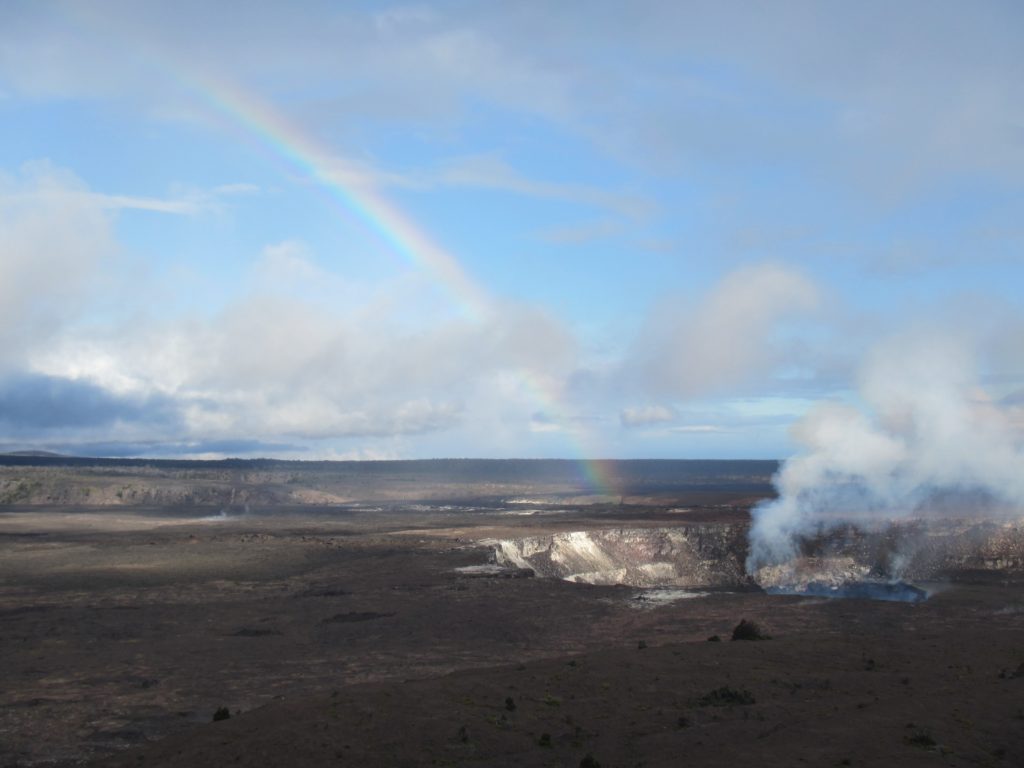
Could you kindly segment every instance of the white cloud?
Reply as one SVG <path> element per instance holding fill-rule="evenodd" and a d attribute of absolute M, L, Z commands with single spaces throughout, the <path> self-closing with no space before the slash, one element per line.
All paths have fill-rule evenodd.
<path fill-rule="evenodd" d="M 305 6 L 305 13 L 272 5 L 252 6 L 241 19 L 235 8 L 182 1 L 173 7 L 152 3 L 64 2 L 59 9 L 40 7 L 8 11 L 0 27 L 0 71 L 17 91 L 34 96 L 128 97 L 166 114 L 189 109 L 185 96 L 196 72 L 218 72 L 227 79 L 256 85 L 271 81 L 290 93 L 295 84 L 346 82 L 346 87 L 330 103 L 334 116 L 343 120 L 357 114 L 377 118 L 438 118 L 459 110 L 462 96 L 471 92 L 531 112 L 561 112 L 565 97 L 561 74 L 492 34 L 468 15 L 444 12 L 408 13 L 396 8 L 370 15 L 351 8 Z"/>
<path fill-rule="evenodd" d="M 634 385 L 677 397 L 691 397 L 714 391 L 720 392 L 742 387 L 754 379 L 766 380 L 785 359 L 786 343 L 778 337 L 784 321 L 805 316 L 819 306 L 820 292 L 816 285 L 798 271 L 775 263 L 740 268 L 728 274 L 700 301 L 692 305 L 664 305 L 647 323 L 626 366 L 624 375 L 632 377 Z"/>
<path fill-rule="evenodd" d="M 651 406 L 636 406 L 623 409 L 620 413 L 619 417 L 621 425 L 628 428 L 641 427 L 670 422 L 676 419 L 677 415 L 673 409 L 662 405 L 655 405 Z"/>
<path fill-rule="evenodd" d="M 425 274 L 408 273 L 377 284 L 353 283 L 325 268 L 301 241 L 287 241 L 267 246 L 225 305 L 202 314 L 178 314 L 171 306 L 148 307 L 155 288 L 148 273 L 130 268 L 115 238 L 113 196 L 95 194 L 70 173 L 42 163 L 25 169 L 19 177 L 0 177 L 0 221 L 5 237 L 0 246 L 0 330 L 4 343 L 0 379 L 12 402 L 25 402 L 32 381 L 50 382 L 51 390 L 76 394 L 64 417 L 45 422 L 50 439 L 135 442 L 141 445 L 206 445 L 213 441 L 280 439 L 328 440 L 341 437 L 418 435 L 461 427 L 493 437 L 496 429 L 530 430 L 530 414 L 555 402 L 529 386 L 506 386 L 504 381 L 543 382 L 552 394 L 576 364 L 575 342 L 555 318 L 535 308 L 497 301 L 483 319 L 458 318 L 433 298 L 436 288 Z M 82 412 L 91 402 L 102 405 L 109 420 Z M 108 309 L 110 295 L 119 299 Z"/>
<path fill-rule="evenodd" d="M 725 431 L 724 427 L 717 425 L 686 425 L 668 428 L 670 432 L 686 434 L 699 434 L 720 433 Z"/>
<path fill-rule="evenodd" d="M 442 184 L 501 190 L 529 196 L 567 201 L 610 210 L 630 218 L 638 218 L 651 213 L 654 207 L 654 202 L 639 195 L 609 192 L 599 187 L 576 183 L 542 181 L 525 176 L 496 154 L 483 154 L 450 159 L 432 177 Z"/>
<path fill-rule="evenodd" d="M 299 240 L 288 240 L 266 246 L 254 269 L 254 277 L 261 285 L 277 289 L 282 285 L 320 285 L 331 280 L 329 274 L 315 263 L 306 245 Z"/>
<path fill-rule="evenodd" d="M 98 287 L 103 267 L 112 262 L 117 252 L 110 221 L 102 205 L 73 174 L 46 163 L 25 165 L 18 176 L 0 175 L 0 300 L 0 369 L 20 359 L 28 350 L 50 338 L 90 300 Z"/>
<path fill-rule="evenodd" d="M 285 92 L 294 118 L 352 134 L 394 120 L 446 139 L 474 105 L 483 104 L 591 142 L 650 170 L 788 163 L 814 175 L 826 171 L 865 182 L 871 200 L 952 174 L 979 173 L 1013 182 L 1024 166 L 1019 136 L 1024 120 L 1024 55 L 1016 35 L 1022 12 L 1011 3 L 992 7 L 983 14 L 921 0 L 907 3 L 775 4 L 752 8 L 716 3 L 649 2 L 626 18 L 616 6 L 598 4 L 585 10 L 539 2 L 468 7 L 441 4 L 425 9 L 398 6 L 370 13 L 347 7 L 306 5 L 299 11 L 270 4 L 249 8 L 242 20 L 233 8 L 200 4 L 77 2 L 20 5 L 0 11 L 0 76 L 14 93 L 39 98 L 120 98 L 149 106 L 154 113 L 206 115 L 195 73 L 216 72 L 272 101 Z M 500 168 L 473 167 L 451 169 L 451 176 L 536 194 L 591 194 L 577 186 L 526 182 Z M 348 182 L 367 173 L 351 164 L 337 170 Z M 635 205 L 612 194 L 601 205 Z"/>
<path fill-rule="evenodd" d="M 316 440 L 354 436 L 408 435 L 450 429 L 467 419 L 492 418 L 494 379 L 506 373 L 516 376 L 562 375 L 573 363 L 573 342 L 558 323 L 540 311 L 505 304 L 483 321 L 455 320 L 443 312 L 422 316 L 409 328 L 379 308 L 392 300 L 386 285 L 372 291 L 337 293 L 344 301 L 330 303 L 323 287 L 344 282 L 313 265 L 306 250 L 293 242 L 269 247 L 253 269 L 261 278 L 251 283 L 255 289 L 207 318 L 164 317 L 130 328 L 114 326 L 105 334 L 67 332 L 62 343 L 34 356 L 34 368 L 51 376 L 72 376 L 97 383 L 113 391 L 155 392 L 180 404 L 189 439 L 260 438 L 283 437 Z M 525 430 L 532 402 L 521 398 L 518 407 Z M 390 287 L 406 295 L 410 287 L 398 281 Z"/>
<path fill-rule="evenodd" d="M 0 80 L 9 99 L 109 99 L 126 112 L 200 119 L 203 129 L 239 128 L 201 73 L 212 73 L 285 114 L 289 127 L 324 140 L 319 164 L 325 181 L 365 190 L 489 189 L 557 202 L 545 214 L 575 206 L 569 217 L 533 224 L 550 243 L 583 242 L 622 234 L 672 251 L 673 259 L 651 259 L 660 272 L 699 280 L 740 251 L 794 253 L 835 217 L 834 199 L 817 210 L 791 188 L 837 174 L 863 182 L 872 202 L 916 185 L 947 195 L 938 177 L 1020 181 L 1024 56 L 1015 35 L 1021 12 L 1006 5 L 981 15 L 922 4 L 789 5 L 739 9 L 715 3 L 648 2 L 632 15 L 606 4 L 580 9 L 540 3 L 365 9 L 314 3 L 298 9 L 259 3 L 240 18 L 235 8 L 207 3 L 110 3 L 99 1 L 0 7 Z M 30 351 L 35 370 L 99 383 L 113 393 L 176 397 L 197 434 L 418 434 L 476 422 L 483 443 L 503 424 L 561 433 L 580 411 L 617 414 L 621 425 L 671 424 L 655 406 L 622 408 L 625 403 L 672 402 L 681 430 L 702 430 L 720 422 L 714 416 L 686 419 L 682 401 L 713 394 L 809 393 L 829 365 L 838 387 L 849 375 L 844 356 L 877 331 L 853 329 L 834 350 L 799 348 L 806 337 L 789 324 L 813 318 L 820 289 L 798 270 L 773 264 L 740 269 L 708 291 L 656 311 L 624 361 L 597 320 L 587 328 L 592 370 L 617 369 L 575 401 L 565 395 L 580 353 L 560 323 L 531 308 L 497 305 L 479 322 L 465 322 L 438 308 L 438 292 L 410 273 L 382 284 L 354 284 L 296 240 L 269 245 L 229 306 L 209 307 L 207 317 L 158 316 L 163 306 L 129 324 L 85 314 L 101 283 L 120 307 L 152 293 L 139 276 L 116 278 L 124 290 L 110 291 L 118 249 L 111 223 L 131 210 L 190 216 L 220 209 L 226 195 L 255 192 L 249 185 L 225 185 L 208 190 L 173 189 L 165 196 L 103 194 L 52 168 L 0 184 L 0 365 L 19 366 Z M 980 257 L 941 234 L 945 251 L 923 238 L 873 244 L 888 268 L 922 272 Z M 716 191 L 740 198 L 750 189 L 775 238 L 729 238 L 715 251 L 716 225 L 738 233 L 743 205 L 723 215 Z M 669 202 L 673 221 L 646 228 L 655 211 L 644 195 L 629 192 L 635 178 Z M 525 373 L 547 382 L 538 395 L 506 383 Z M 864 229 L 870 238 L 905 226 L 868 217 Z M 1015 222 L 1016 202 L 978 228 Z M 852 247 L 828 254 L 836 263 L 865 257 Z M 442 276 L 462 278 L 454 262 L 440 258 Z M 372 154 L 402 146 L 401 164 Z M 1007 330 L 999 343 L 1020 350 L 1019 333 Z M 1020 260 L 1012 230 L 1001 252 Z M 453 231 L 451 242 L 469 241 L 469 228 Z M 927 223 L 931 209 L 915 215 L 911 228 Z M 595 251 L 595 266 L 615 256 Z M 763 189 L 779 181 L 777 200 Z M 535 291 L 522 280 L 512 291 Z"/>
<path fill-rule="evenodd" d="M 34 209 L 48 206 L 56 209 L 72 207 L 110 211 L 134 210 L 188 216 L 221 210 L 224 197 L 257 192 L 259 187 L 247 184 L 222 185 L 208 191 L 195 189 L 166 197 L 108 194 L 90 190 L 69 171 L 38 162 L 25 165 L 28 184 L 8 184 L 6 189 L 0 189 L 0 206 L 12 208 L 19 205 Z"/>

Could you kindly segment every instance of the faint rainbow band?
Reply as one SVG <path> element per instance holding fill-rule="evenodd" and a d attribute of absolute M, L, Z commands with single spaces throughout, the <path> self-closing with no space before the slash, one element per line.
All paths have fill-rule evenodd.
<path fill-rule="evenodd" d="M 493 312 L 492 299 L 466 272 L 454 256 L 438 244 L 407 215 L 378 191 L 377 185 L 360 170 L 353 167 L 266 102 L 234 83 L 198 70 L 192 65 L 165 54 L 161 56 L 154 48 L 135 48 L 136 52 L 227 121 L 271 153 L 317 183 L 333 202 L 353 214 L 408 261 L 424 270 L 442 287 L 465 316 L 474 321 L 485 321 Z M 566 418 L 555 385 L 547 385 L 535 372 L 524 370 L 520 372 L 525 389 L 548 415 L 552 416 L 574 443 L 583 479 L 595 493 L 612 497 L 621 497 L 610 461 L 591 458 L 595 449 L 592 432 L 580 421 Z M 96 28 L 99 19 L 76 13 L 79 22 Z"/>

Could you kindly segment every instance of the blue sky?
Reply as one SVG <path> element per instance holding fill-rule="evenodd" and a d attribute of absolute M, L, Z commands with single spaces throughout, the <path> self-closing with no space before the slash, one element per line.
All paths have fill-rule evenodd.
<path fill-rule="evenodd" d="M 10 2 L 0 4 L 0 451 L 30 448 L 123 455 L 348 458 L 455 456 L 753 458 L 786 457 L 801 445 L 793 426 L 821 403 L 864 404 L 864 367 L 881 346 L 896 363 L 940 343 L 960 345 L 962 391 L 1020 438 L 1024 400 L 1024 48 L 1018 44 L 1024 16 L 1018 3 L 668 2 L 375 3 Z M 874 401 L 872 418 L 899 420 Z"/>

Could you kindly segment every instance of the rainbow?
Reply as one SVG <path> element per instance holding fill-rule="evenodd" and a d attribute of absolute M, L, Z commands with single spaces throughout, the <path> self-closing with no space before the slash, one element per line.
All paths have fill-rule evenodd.
<path fill-rule="evenodd" d="M 587 457 L 600 455 L 604 452 L 596 443 L 592 430 L 588 430 L 585 423 L 571 417 L 560 404 L 564 400 L 555 382 L 531 370 L 520 370 L 519 375 L 519 383 L 526 396 L 539 405 L 544 415 L 557 424 L 562 432 L 568 436 L 577 454 L 582 458 L 577 459 L 581 472 L 581 479 L 586 487 L 595 493 L 605 496 L 622 497 L 618 480 L 613 470 L 611 462 Z"/>
<path fill-rule="evenodd" d="M 471 321 L 485 321 L 494 314 L 494 302 L 487 292 L 474 281 L 454 256 L 436 242 L 407 215 L 380 193 L 372 176 L 342 158 L 254 94 L 223 78 L 215 78 L 155 45 L 135 47 L 136 55 L 161 73 L 168 76 L 248 138 L 253 139 L 274 158 L 282 160 L 300 174 L 313 180 L 336 206 L 354 215 L 407 261 L 425 271 L 447 294 L 456 308 Z M 521 371 L 522 389 L 536 401 L 543 412 L 553 417 L 575 445 L 583 481 L 593 492 L 608 496 L 619 496 L 609 462 L 587 458 L 593 448 L 591 437 L 581 424 L 565 417 L 555 387 L 531 371 Z M 119 39 L 137 40 L 142 37 L 137 30 L 119 29 Z M 101 22 L 92 14 L 87 20 L 81 12 L 75 12 L 79 22 L 95 27 Z M 107 17 L 103 22 L 109 25 L 116 23 Z"/>
<path fill-rule="evenodd" d="M 317 183 L 333 201 L 355 215 L 409 262 L 426 271 L 445 291 L 466 317 L 475 321 L 485 320 L 493 311 L 493 300 L 466 272 L 454 256 L 435 242 L 414 221 L 380 193 L 372 180 L 311 137 L 268 104 L 232 84 L 205 76 L 190 78 L 193 92 L 225 119 L 259 141 L 265 149 Z M 523 389 L 548 414 L 552 416 L 576 446 L 583 481 L 593 492 L 606 496 L 619 496 L 614 475 L 608 463 L 588 458 L 591 437 L 582 425 L 566 418 L 554 387 L 531 371 L 521 371 Z"/>
<path fill-rule="evenodd" d="M 491 312 L 491 300 L 479 285 L 475 283 L 451 254 L 431 239 L 415 222 L 379 193 L 373 180 L 365 173 L 322 145 L 265 103 L 224 79 L 189 77 L 193 92 L 217 113 L 260 143 L 267 150 L 286 161 L 303 175 L 312 179 L 337 203 L 361 220 L 409 262 L 427 271 L 446 291 L 458 308 L 470 319 L 482 319 Z"/>
<path fill-rule="evenodd" d="M 193 91 L 222 116 L 260 142 L 264 148 L 316 182 L 337 203 L 354 214 L 411 263 L 425 270 L 447 293 L 466 317 L 478 321 L 486 319 L 493 310 L 493 301 L 471 278 L 453 255 L 435 243 L 413 220 L 380 194 L 365 173 L 352 167 L 265 103 L 222 80 L 214 81 L 205 76 L 201 81 L 193 80 Z M 565 416 L 555 387 L 532 371 L 522 370 L 520 374 L 524 390 L 545 413 L 551 415 L 576 446 L 584 483 L 595 492 L 607 496 L 618 496 L 613 475 L 607 463 L 586 458 L 592 438 L 581 424 L 572 422 Z"/>

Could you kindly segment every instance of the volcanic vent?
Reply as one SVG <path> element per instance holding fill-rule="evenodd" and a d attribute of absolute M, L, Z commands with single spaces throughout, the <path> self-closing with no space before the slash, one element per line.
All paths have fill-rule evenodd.
<path fill-rule="evenodd" d="M 1010 576 L 1024 572 L 1024 524 L 1009 522 L 946 520 L 915 520 L 876 524 L 875 528 L 866 530 L 850 525 L 814 536 L 794 537 L 792 557 L 777 563 L 761 564 L 747 560 L 752 578 L 769 593 L 858 598 L 895 601 L 919 602 L 927 598 L 927 590 L 908 582 L 952 581 L 994 573 Z"/>
<path fill-rule="evenodd" d="M 968 521 L 913 522 L 886 525 L 870 532 L 851 527 L 798 539 L 793 557 L 779 563 L 748 568 L 748 525 L 731 523 L 690 524 L 666 528 L 610 528 L 574 531 L 510 539 L 488 540 L 496 565 L 531 570 L 538 576 L 588 584 L 686 588 L 759 586 L 769 593 L 918 602 L 928 597 L 920 583 L 971 578 L 981 573 L 1021 574 L 1024 570 L 1024 524 Z"/>

